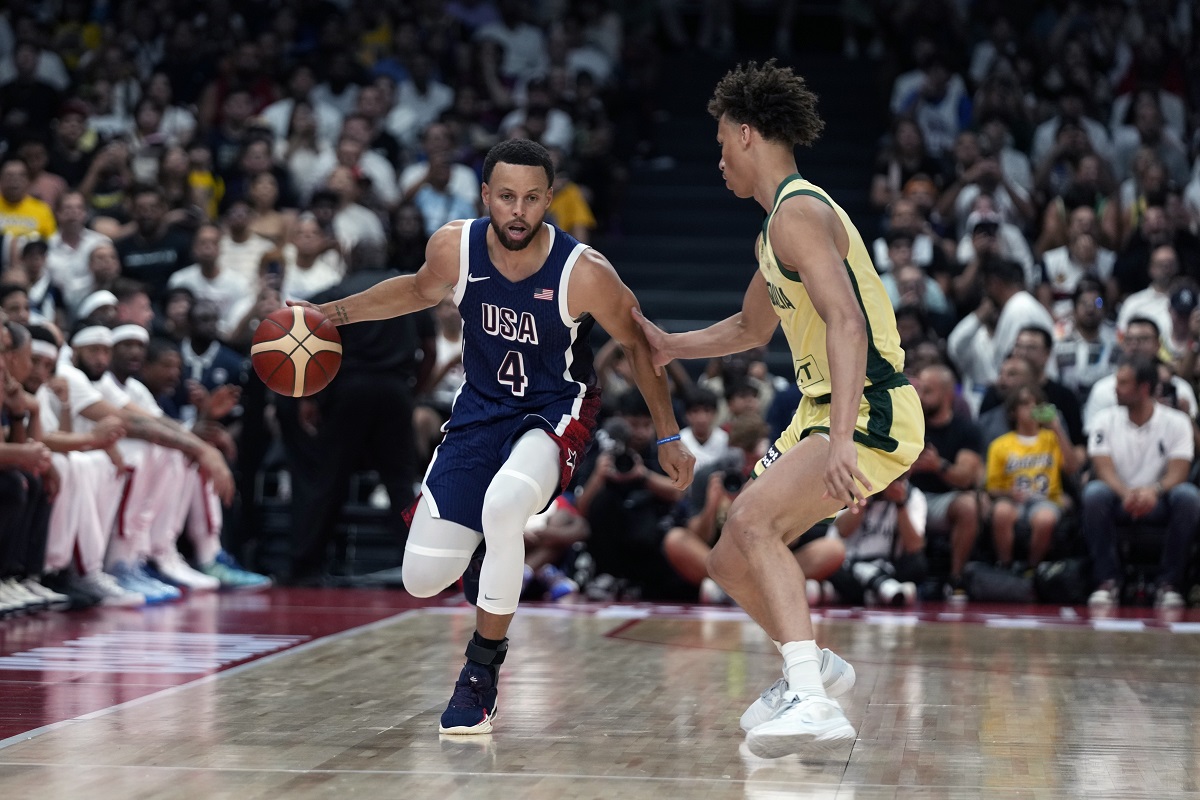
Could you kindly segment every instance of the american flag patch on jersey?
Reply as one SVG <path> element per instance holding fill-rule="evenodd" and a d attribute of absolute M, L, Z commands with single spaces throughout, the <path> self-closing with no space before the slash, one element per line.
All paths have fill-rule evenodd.
<path fill-rule="evenodd" d="M 539 289 L 534 292 L 533 299 L 553 301 L 554 297 L 554 293 L 553 289 Z"/>

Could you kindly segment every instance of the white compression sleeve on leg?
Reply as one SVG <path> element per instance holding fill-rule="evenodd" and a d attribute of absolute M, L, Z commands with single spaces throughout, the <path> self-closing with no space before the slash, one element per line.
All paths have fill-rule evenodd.
<path fill-rule="evenodd" d="M 460 577 L 466 569 L 474 552 L 482 538 L 479 533 L 457 523 L 432 517 L 426 498 L 421 498 L 416 509 L 406 545 L 402 571 L 402 578 L 405 589 L 415 597 L 430 597 L 443 590 Z"/>
<path fill-rule="evenodd" d="M 490 484 L 485 495 L 483 511 L 483 526 L 487 549 L 481 572 L 478 606 L 485 611 L 499 615 L 511 614 L 516 610 L 521 590 L 524 562 L 524 529 L 530 517 L 542 510 L 557 489 L 560 478 L 559 451 L 557 443 L 544 431 L 534 430 L 522 436 L 513 448 L 511 454 Z"/>

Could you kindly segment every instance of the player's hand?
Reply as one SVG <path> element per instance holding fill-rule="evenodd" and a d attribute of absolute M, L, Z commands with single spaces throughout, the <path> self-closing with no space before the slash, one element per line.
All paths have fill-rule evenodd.
<path fill-rule="evenodd" d="M 103 449 L 108 456 L 116 469 L 118 477 L 125 471 L 126 465 L 118 447 L 114 444 Z"/>
<path fill-rule="evenodd" d="M 43 484 L 43 489 L 49 502 L 53 502 L 58 495 L 61 488 L 61 476 L 51 461 L 51 464 L 42 476 Z"/>
<path fill-rule="evenodd" d="M 232 476 L 223 456 L 218 450 L 210 445 L 205 445 L 204 450 L 198 460 L 198 466 L 202 476 L 210 482 L 215 492 L 225 505 L 229 505 L 232 501 L 234 492 L 234 484 Z"/>
<path fill-rule="evenodd" d="M 210 392 L 208 414 L 209 418 L 215 420 L 221 420 L 230 414 L 240 400 L 241 388 L 232 384 L 223 384 Z"/>
<path fill-rule="evenodd" d="M 826 490 L 822 498 L 830 498 L 842 501 L 853 513 L 859 513 L 866 505 L 867 494 L 874 488 L 857 466 L 857 452 L 852 439 L 847 438 L 836 440 L 831 439 L 826 464 L 824 479 Z"/>
<path fill-rule="evenodd" d="M 20 468 L 34 475 L 42 475 L 52 467 L 51 452 L 43 442 L 31 441 L 15 446 L 17 453 L 17 462 Z"/>
<path fill-rule="evenodd" d="M 115 415 L 104 418 L 97 423 L 92 433 L 97 445 L 97 449 L 107 449 L 126 435 L 126 429 L 121 419 Z"/>
<path fill-rule="evenodd" d="M 654 367 L 656 376 L 661 375 L 661 367 L 670 362 L 672 358 L 668 351 L 668 337 L 670 336 L 653 323 L 646 319 L 638 307 L 633 307 L 631 312 L 635 321 L 641 328 L 651 349 L 651 360 Z"/>
<path fill-rule="evenodd" d="M 681 441 L 677 440 L 660 446 L 658 450 L 658 459 L 668 478 L 670 478 L 675 488 L 682 490 L 688 487 L 692 482 L 695 463 L 695 458 Z"/>

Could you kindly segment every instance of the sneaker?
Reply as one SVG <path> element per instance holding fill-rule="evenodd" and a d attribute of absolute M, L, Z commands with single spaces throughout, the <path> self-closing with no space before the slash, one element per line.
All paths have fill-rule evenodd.
<path fill-rule="evenodd" d="M 856 674 L 852 665 L 830 650 L 822 648 L 820 669 L 823 687 L 829 696 L 834 698 L 844 696 L 852 689 L 856 681 Z M 759 698 L 743 713 L 739 725 L 747 732 L 770 719 L 778 709 L 788 691 L 786 678 L 781 678 L 759 696 Z"/>
<path fill-rule="evenodd" d="M 491 733 L 497 712 L 497 693 L 498 673 L 494 668 L 467 660 L 462 669 L 450 701 L 440 720 L 439 732 L 443 734 L 467 735 Z"/>
<path fill-rule="evenodd" d="M 1088 606 L 1094 608 L 1107 608 L 1118 604 L 1119 591 L 1114 581 L 1106 581 L 1089 596 L 1088 602 Z"/>
<path fill-rule="evenodd" d="M 174 586 L 159 580 L 149 573 L 145 565 L 139 564 L 114 563 L 108 571 L 121 587 L 129 591 L 143 595 L 146 599 L 147 604 L 153 605 L 176 600 L 182 597 L 182 592 Z"/>
<path fill-rule="evenodd" d="M 145 564 L 139 564 L 134 567 L 134 572 L 141 587 L 140 592 L 146 595 L 148 603 L 155 604 L 177 600 L 182 597 L 182 592 L 178 587 L 160 580 L 151 575 Z"/>
<path fill-rule="evenodd" d="M 878 590 L 877 597 L 879 604 L 895 607 L 904 607 L 915 602 L 916 594 L 916 585 L 911 582 L 900 582 L 889 578 L 881 583 Z"/>
<path fill-rule="evenodd" d="M 122 587 L 113 576 L 107 573 L 98 571 L 78 578 L 77 585 L 81 590 L 90 594 L 97 598 L 97 604 L 113 607 L 134 607 L 146 605 L 146 599 L 143 594 L 130 591 Z"/>
<path fill-rule="evenodd" d="M 48 607 L 48 602 L 41 597 L 28 590 L 22 583 L 20 578 L 13 577 L 3 581 L 4 588 L 10 599 L 20 604 L 21 610 L 26 613 L 33 613 L 43 610 Z"/>
<path fill-rule="evenodd" d="M 43 585 L 37 577 L 28 577 L 21 584 L 31 593 L 43 599 L 46 603 L 48 608 L 56 610 L 62 610 L 68 608 L 71 604 L 71 598 L 67 595 L 53 590 Z"/>
<path fill-rule="evenodd" d="M 1156 595 L 1155 605 L 1156 609 L 1167 610 L 1183 608 L 1185 605 L 1184 597 L 1169 586 L 1160 587 Z"/>
<path fill-rule="evenodd" d="M 258 590 L 268 588 L 274 583 L 270 577 L 249 571 L 241 567 L 231 555 L 222 549 L 212 562 L 199 568 L 200 572 L 210 577 L 217 579 L 222 589 L 235 590 Z"/>
<path fill-rule="evenodd" d="M 547 587 L 544 599 L 553 602 L 575 595 L 579 594 L 579 586 L 553 565 L 545 565 L 538 571 L 538 576 Z"/>
<path fill-rule="evenodd" d="M 69 600 L 69 607 L 71 610 L 89 608 L 98 604 L 99 598 L 90 592 L 84 590 L 78 585 L 79 577 L 68 570 L 63 570 L 43 575 L 41 581 L 44 586 L 51 590 L 65 595 Z"/>
<path fill-rule="evenodd" d="M 173 550 L 163 555 L 154 557 L 152 565 L 147 565 L 147 571 L 150 576 L 178 587 L 192 591 L 214 591 L 221 587 L 219 580 L 196 570 L 186 563 L 180 554 Z"/>
<path fill-rule="evenodd" d="M 15 615 L 23 613 L 27 610 L 27 604 L 22 600 L 18 594 L 14 592 L 7 581 L 0 581 L 0 616 L 6 616 Z"/>
<path fill-rule="evenodd" d="M 769 720 L 754 727 L 748 734 L 746 742 L 752 753 L 763 758 L 778 758 L 795 752 L 803 756 L 823 756 L 837 754 L 857 739 L 857 733 L 847 719 L 837 701 L 827 697 L 811 694 L 802 696 L 789 692 L 784 697 L 782 703 Z"/>
<path fill-rule="evenodd" d="M 699 602 L 703 604 L 716 605 L 727 605 L 732 603 L 732 599 L 727 594 L 715 581 L 707 577 L 702 580 L 699 589 Z"/>

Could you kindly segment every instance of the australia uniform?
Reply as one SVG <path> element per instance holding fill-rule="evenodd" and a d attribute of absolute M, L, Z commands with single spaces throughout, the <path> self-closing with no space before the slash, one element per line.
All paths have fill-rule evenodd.
<path fill-rule="evenodd" d="M 802 399 L 790 424 L 755 468 L 757 476 L 789 449 L 813 432 L 828 434 L 830 423 L 830 370 L 826 341 L 827 329 L 798 274 L 781 267 L 770 244 L 770 223 L 782 202 L 799 195 L 810 195 L 829 205 L 840 218 L 849 238 L 849 250 L 844 265 L 866 322 L 867 344 L 866 379 L 853 438 L 858 445 L 858 467 L 871 482 L 873 491 L 880 491 L 912 464 L 924 447 L 924 418 L 917 393 L 903 374 L 903 355 L 891 303 L 861 237 L 845 212 L 821 189 L 796 174 L 784 179 L 776 193 L 774 206 L 763 225 L 758 247 L 759 269 L 766 279 L 770 298 L 790 346 Z"/>
<path fill-rule="evenodd" d="M 459 276 L 453 297 L 463 320 L 463 363 L 465 380 L 454 401 L 443 440 L 434 453 L 422 487 L 431 515 L 482 532 L 481 512 L 485 491 L 521 435 L 533 429 L 545 430 L 559 445 L 561 473 L 560 490 L 567 485 L 590 440 L 600 400 L 588 338 L 594 320 L 589 316 L 572 320 L 568 310 L 568 289 L 571 273 L 587 246 L 552 225 L 545 224 L 550 236 L 550 251 L 539 271 L 514 284 L 491 263 L 485 238 L 491 219 L 480 218 L 462 226 Z"/>

